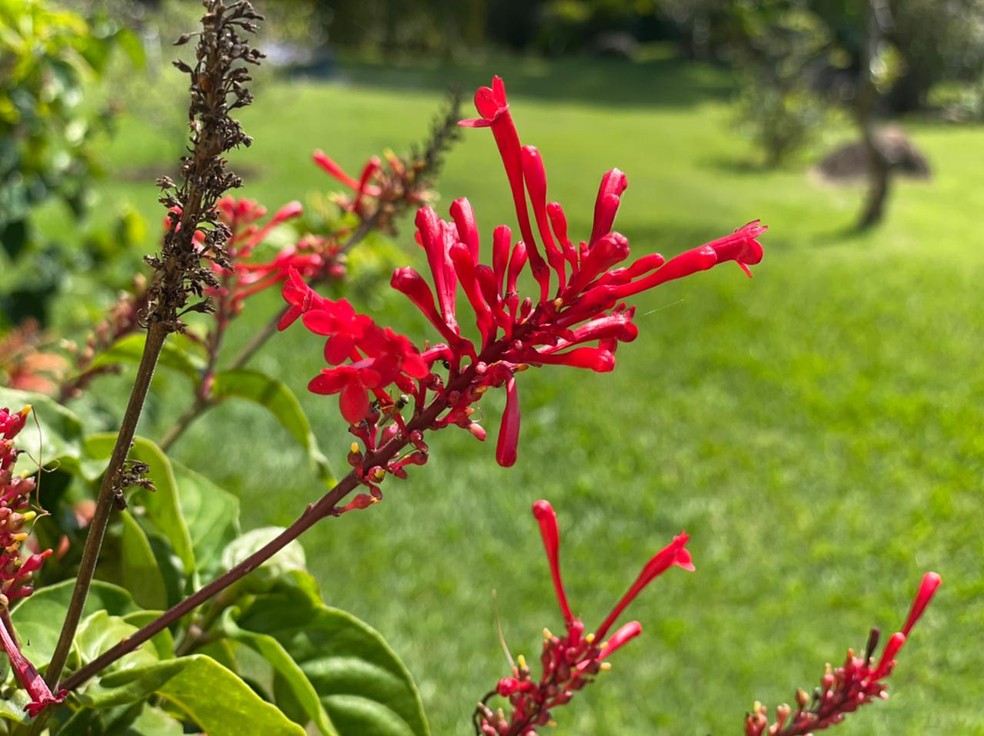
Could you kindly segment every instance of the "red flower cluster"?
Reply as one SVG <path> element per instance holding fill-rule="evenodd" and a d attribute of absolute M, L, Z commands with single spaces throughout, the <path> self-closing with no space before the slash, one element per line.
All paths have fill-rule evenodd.
<path fill-rule="evenodd" d="M 6 408 L 0 409 L 0 611 L 5 610 L 12 601 L 29 596 L 34 591 L 29 582 L 31 575 L 40 568 L 46 558 L 52 554 L 51 550 L 25 557 L 21 555 L 21 545 L 30 533 L 30 525 L 36 517 L 36 513 L 30 510 L 30 497 L 36 486 L 33 478 L 22 478 L 12 475 L 18 452 L 14 447 L 14 438 L 24 427 L 31 408 L 26 407 L 19 412 L 11 414 Z"/>
<path fill-rule="evenodd" d="M 304 237 L 296 244 L 281 249 L 273 259 L 268 261 L 251 261 L 255 250 L 270 234 L 275 227 L 302 214 L 302 205 L 295 201 L 283 206 L 262 225 L 259 221 L 268 214 L 266 209 L 253 200 L 224 197 L 216 205 L 222 223 L 230 229 L 231 236 L 225 246 L 230 266 L 226 267 L 213 262 L 212 266 L 221 284 L 208 292 L 216 304 L 217 319 L 227 321 L 241 313 L 245 299 L 285 280 L 289 271 L 293 269 L 308 278 L 315 276 L 334 263 L 334 254 L 321 239 L 311 236 Z"/>
<path fill-rule="evenodd" d="M 7 654 L 17 680 L 31 695 L 33 701 L 24 708 L 31 717 L 36 716 L 46 705 L 63 702 L 65 693 L 54 696 L 40 675 L 20 651 L 8 614 L 8 606 L 12 601 L 29 596 L 33 591 L 29 579 L 51 554 L 51 550 L 25 556 L 21 553 L 21 546 L 30 533 L 29 526 L 37 516 L 30 508 L 30 494 L 35 490 L 35 481 L 31 478 L 13 477 L 13 469 L 18 453 L 14 448 L 14 439 L 24 427 L 32 407 L 28 407 L 11 414 L 7 408 L 0 408 L 0 647 Z"/>
<path fill-rule="evenodd" d="M 621 626 L 606 642 L 605 637 L 625 609 L 647 585 L 671 567 L 677 566 L 690 571 L 694 569 L 689 551 L 685 547 L 689 537 L 683 532 L 649 560 L 636 580 L 597 629 L 586 635 L 584 624 L 572 614 L 562 582 L 559 561 L 559 533 L 555 513 L 550 504 L 542 500 L 533 504 L 533 513 L 538 522 L 548 559 L 554 586 L 564 619 L 566 632 L 565 636 L 556 636 L 545 630 L 541 662 L 544 671 L 536 682 L 522 657 L 513 668 L 512 676 L 501 679 L 495 690 L 482 701 L 475 713 L 476 731 L 487 736 L 535 736 L 538 727 L 550 722 L 552 709 L 567 704 L 576 692 L 593 681 L 593 677 L 605 666 L 604 660 L 642 632 L 641 625 L 634 621 Z M 512 710 L 508 716 L 501 711 L 493 711 L 486 703 L 494 694 L 509 699 Z"/>
<path fill-rule="evenodd" d="M 373 217 L 376 226 L 383 230 L 392 230 L 392 218 L 407 206 L 418 206 L 429 198 L 419 175 L 422 161 L 405 161 L 389 151 L 384 153 L 385 162 L 377 156 L 371 157 L 364 165 L 357 180 L 320 149 L 313 153 L 313 162 L 327 173 L 352 190 L 352 195 L 335 194 L 332 198 L 342 211 L 354 213 L 363 223 Z"/>
<path fill-rule="evenodd" d="M 929 572 L 924 575 L 902 630 L 892 635 L 877 663 L 872 656 L 879 640 L 879 629 L 872 629 L 864 657 L 858 657 L 849 649 L 844 664 L 836 669 L 827 664 L 826 671 L 812 697 L 802 690 L 797 691 L 798 708 L 795 713 L 787 704 L 776 708 L 776 722 L 769 725 L 767 708 L 759 702 L 745 720 L 745 736 L 804 736 L 840 723 L 847 714 L 874 700 L 888 698 L 887 685 L 882 681 L 894 671 L 895 658 L 907 639 L 912 628 L 922 615 L 941 583 L 938 573 Z"/>
<path fill-rule="evenodd" d="M 369 318 L 356 313 L 346 301 L 332 302 L 317 295 L 297 276 L 284 285 L 284 296 L 290 306 L 282 328 L 304 313 L 307 328 L 328 338 L 325 355 L 329 365 L 308 387 L 315 392 L 341 395 L 342 414 L 360 437 L 369 433 L 368 452 L 381 443 L 380 427 L 354 427 L 370 418 L 394 422 L 405 444 L 411 430 L 423 431 L 453 424 L 466 428 L 482 440 L 486 432 L 472 420 L 473 405 L 489 387 L 506 387 L 506 403 L 495 456 L 504 467 L 516 461 L 520 416 L 515 374 L 528 367 L 555 364 L 602 371 L 612 371 L 617 344 L 635 339 L 634 309 L 621 300 L 648 289 L 726 261 L 736 261 L 745 271 L 763 257 L 757 237 L 765 230 L 758 222 L 666 261 L 658 254 L 647 254 L 618 268 L 629 256 L 628 239 L 611 229 L 627 180 L 617 168 L 603 176 L 595 206 L 591 236 L 575 245 L 569 238 L 564 208 L 548 201 L 545 168 L 536 148 L 521 145 L 507 103 L 502 79 L 495 78 L 492 88 L 481 88 L 474 97 L 481 119 L 461 121 L 465 127 L 490 127 L 503 160 L 523 239 L 514 242 L 510 228 L 501 225 L 493 232 L 490 261 L 483 263 L 476 219 L 466 198 L 452 203 L 450 221 L 442 220 L 431 207 L 422 207 L 416 215 L 417 241 L 425 251 L 433 285 L 411 267 L 401 268 L 392 275 L 391 286 L 406 295 L 440 333 L 443 342 L 418 352 L 407 339 L 376 327 Z M 479 336 L 477 343 L 463 333 L 457 312 L 459 290 L 468 301 Z M 539 286 L 539 296 L 522 298 L 518 291 L 519 276 L 528 266 Z M 413 419 L 405 422 L 387 390 L 392 385 L 402 393 L 401 405 L 413 400 Z M 367 168 L 359 181 L 348 181 L 360 192 L 368 192 Z M 324 156 L 320 165 L 341 178 L 344 174 Z M 380 410 L 371 409 L 369 394 L 374 395 Z M 356 465 L 367 478 L 370 468 Z M 439 363 L 447 374 L 435 371 Z M 378 468 L 376 475 L 393 469 Z"/>

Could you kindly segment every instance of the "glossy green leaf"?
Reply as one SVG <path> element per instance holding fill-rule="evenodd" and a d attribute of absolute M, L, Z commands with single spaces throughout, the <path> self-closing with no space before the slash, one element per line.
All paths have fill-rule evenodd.
<path fill-rule="evenodd" d="M 79 472 L 82 459 L 83 430 L 81 421 L 75 414 L 44 395 L 7 388 L 0 388 L 0 407 L 5 407 L 12 411 L 17 411 L 30 404 L 33 410 L 26 426 L 16 438 L 17 447 L 24 451 L 23 459 L 18 463 L 17 472 L 27 474 L 40 463 L 49 468 L 57 466 L 74 473 Z"/>
<path fill-rule="evenodd" d="M 349 614 L 313 601 L 299 590 L 279 587 L 264 595 L 256 596 L 240 615 L 237 624 L 241 629 L 271 636 L 278 641 L 314 687 L 335 729 L 343 736 L 426 736 L 430 733 L 418 692 L 407 669 L 378 633 Z"/>
<path fill-rule="evenodd" d="M 159 659 L 168 659 L 174 657 L 174 640 L 170 629 L 165 629 L 150 639 Z M 122 615 L 122 621 L 139 629 L 157 619 L 163 611 L 141 610 Z"/>
<path fill-rule="evenodd" d="M 24 709 L 32 700 L 27 691 L 20 688 L 10 688 L 5 691 L 3 696 L 0 700 L 0 718 L 18 723 L 27 723 L 29 719 L 26 717 L 26 713 Z M 3 729 L 2 723 L 0 726 L 0 732 L 7 733 Z"/>
<path fill-rule="evenodd" d="M 167 607 L 168 601 L 167 591 L 161 571 L 146 534 L 130 513 L 124 511 L 119 514 L 122 524 L 121 557 L 120 561 L 123 584 L 131 593 L 135 602 L 142 607 L 149 609 L 163 609 Z"/>
<path fill-rule="evenodd" d="M 47 664 L 51 659 L 68 607 L 75 581 L 67 580 L 51 586 L 40 588 L 29 598 L 20 602 L 11 613 L 24 653 L 39 669 Z M 126 590 L 117 586 L 97 580 L 92 582 L 83 612 L 84 617 L 102 610 L 113 616 L 123 616 L 139 610 Z"/>
<path fill-rule="evenodd" d="M 181 736 L 184 732 L 182 724 L 162 709 L 147 704 L 138 716 L 126 730 L 120 732 L 120 736 Z"/>
<path fill-rule="evenodd" d="M 219 565 L 223 549 L 241 535 L 239 498 L 215 485 L 207 478 L 177 463 L 172 463 L 179 490 L 179 501 L 183 517 L 187 524 L 198 569 L 206 578 L 211 577 L 210 573 Z"/>
<path fill-rule="evenodd" d="M 209 657 L 197 654 L 112 673 L 102 678 L 98 702 L 103 706 L 137 702 L 154 693 L 179 711 L 185 714 L 210 736 L 305 736 L 305 731 L 257 694 L 239 677 Z M 79 697 L 86 703 L 88 693 Z"/>
<path fill-rule="evenodd" d="M 111 616 L 107 611 L 97 611 L 81 621 L 75 639 L 75 648 L 83 665 L 88 663 L 121 641 L 137 631 L 137 627 L 118 616 Z M 129 668 L 149 665 L 158 661 L 156 647 L 147 642 L 111 665 L 110 671 L 124 671 Z"/>
<path fill-rule="evenodd" d="M 188 528 L 181 513 L 176 480 L 169 460 L 159 447 L 148 439 L 137 437 L 134 442 L 128 457 L 146 463 L 149 467 L 148 477 L 154 481 L 157 491 L 139 490 L 128 497 L 132 505 L 144 507 L 145 513 L 141 520 L 168 541 L 175 553 L 182 562 L 184 573 L 189 575 L 195 571 L 195 556 Z M 88 436 L 85 445 L 86 450 L 93 458 L 109 458 L 116 439 L 115 433 Z"/>
<path fill-rule="evenodd" d="M 182 343 L 174 339 L 168 339 L 163 346 L 158 362 L 158 366 L 176 371 L 184 375 L 194 382 L 198 382 L 206 364 L 201 358 L 185 349 L 187 342 Z M 120 364 L 138 365 L 143 354 L 146 336 L 142 333 L 125 336 L 97 355 L 90 365 L 90 369 Z"/>
<path fill-rule="evenodd" d="M 265 591 L 274 585 L 283 577 L 293 571 L 306 571 L 306 560 L 303 548 L 297 540 L 293 540 L 282 549 L 273 557 L 265 562 L 240 582 L 248 589 L 255 591 Z M 281 527 L 262 527 L 245 533 L 224 548 L 222 556 L 222 568 L 227 571 L 247 558 L 285 530 Z"/>
<path fill-rule="evenodd" d="M 303 715 L 305 723 L 310 720 L 323 736 L 337 736 L 337 732 L 333 726 L 319 699 L 319 695 L 303 671 L 281 644 L 273 636 L 243 630 L 237 626 L 234 619 L 235 609 L 227 609 L 222 620 L 222 630 L 229 637 L 249 647 L 261 655 L 279 676 L 290 693 L 292 702 Z"/>
<path fill-rule="evenodd" d="M 257 403 L 270 411 L 280 423 L 306 451 L 321 479 L 328 485 L 333 485 L 337 482 L 332 472 L 327 459 L 318 448 L 316 440 L 307 417 L 298 399 L 286 384 L 276 379 L 256 371 L 241 369 L 218 372 L 215 376 L 212 391 L 215 398 L 221 400 L 233 397 L 242 398 Z"/>

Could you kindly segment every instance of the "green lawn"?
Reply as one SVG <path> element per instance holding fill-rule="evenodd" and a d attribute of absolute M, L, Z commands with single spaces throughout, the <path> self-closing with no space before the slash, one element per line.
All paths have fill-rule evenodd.
<path fill-rule="evenodd" d="M 728 115 L 726 77 L 713 69 L 656 58 L 644 63 L 505 61 L 448 69 L 418 65 L 388 70 L 368 64 L 350 65 L 334 83 L 266 81 L 243 119 L 256 144 L 234 158 L 250 174 L 245 192 L 273 206 L 335 185 L 308 158 L 318 146 L 352 169 L 385 146 L 400 151 L 423 135 L 446 82 L 461 79 L 472 88 L 498 72 L 505 77 L 522 139 L 541 147 L 553 197 L 565 205 L 574 235 L 587 235 L 599 178 L 612 165 L 626 170 L 630 182 L 618 224 L 639 253 L 657 249 L 669 256 L 760 217 L 769 227 L 766 258 L 750 281 L 732 266 L 669 285 L 638 299 L 640 338 L 620 351 L 611 376 L 549 369 L 521 375 L 523 425 L 519 463 L 507 471 L 494 464 L 494 447 L 452 430 L 432 438 L 432 461 L 403 483 L 388 480 L 384 504 L 319 526 L 304 543 L 329 603 L 350 610 L 382 631 L 418 678 L 435 735 L 469 733 L 472 706 L 508 670 L 495 631 L 495 605 L 509 647 L 535 660 L 543 627 L 562 628 L 530 507 L 538 497 L 551 500 L 561 516 L 565 573 L 573 606 L 591 628 L 598 623 L 650 555 L 683 527 L 690 533 L 697 574 L 673 571 L 647 591 L 630 611 L 644 625 L 644 636 L 614 657 L 614 668 L 557 715 L 557 734 L 739 734 L 744 713 L 757 698 L 774 705 L 817 683 L 825 661 L 841 662 L 847 647 L 863 648 L 870 624 L 891 632 L 900 625 L 922 571 L 934 569 L 945 578 L 941 594 L 901 655 L 889 702 L 868 707 L 839 729 L 845 734 L 984 733 L 984 605 L 982 481 L 984 477 L 984 307 L 981 303 L 984 134 L 978 129 L 913 122 L 908 128 L 935 168 L 933 182 L 899 184 L 885 226 L 865 237 L 851 234 L 858 192 L 817 183 L 800 170 L 764 173 L 747 164 L 753 156 Z M 319 490 L 302 457 L 269 417 L 249 406 L 229 404 L 195 426 L 176 448 L 177 457 L 241 494 L 248 525 L 287 524 Z M 486 237 L 499 222 L 514 223 L 504 178 L 488 131 L 468 131 L 448 160 L 439 209 L 461 195 L 471 198 Z M 348 447 L 334 399 L 305 394 L 304 386 L 320 367 L 321 341 L 297 328 L 282 335 L 254 365 L 283 376 L 306 402 L 323 446 L 340 465 Z M 169 126 L 129 119 L 108 154 L 115 171 L 158 166 L 177 148 L 160 136 Z M 434 337 L 400 299 L 381 294 L 361 306 L 422 339 Z M 132 201 L 157 222 L 151 173 L 145 183 L 106 184 L 103 202 Z M 180 380 L 162 377 L 168 400 L 152 403 L 146 433 L 156 436 L 181 405 Z M 277 307 L 273 298 L 250 305 L 237 339 L 242 340 Z M 495 395 L 484 409 L 492 437 L 503 402 Z M 414 259 L 411 232 L 405 228 L 399 239 Z"/>

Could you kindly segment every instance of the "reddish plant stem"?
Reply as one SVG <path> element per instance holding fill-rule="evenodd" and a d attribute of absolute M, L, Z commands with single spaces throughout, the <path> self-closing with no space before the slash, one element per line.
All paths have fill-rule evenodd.
<path fill-rule="evenodd" d="M 360 484 L 353 470 L 316 503 L 309 505 L 301 516 L 278 536 L 228 571 L 171 608 L 149 624 L 117 644 L 58 684 L 58 689 L 72 690 L 114 662 L 127 654 L 199 606 L 252 571 L 323 518 L 337 514 L 338 504 Z M 364 467 L 385 466 L 401 450 L 409 444 L 408 436 L 411 431 L 427 429 L 447 407 L 446 399 L 438 396 L 421 414 L 407 423 L 407 432 L 395 437 L 366 458 Z M 472 379 L 475 370 L 470 368 L 454 382 L 466 387 Z"/>

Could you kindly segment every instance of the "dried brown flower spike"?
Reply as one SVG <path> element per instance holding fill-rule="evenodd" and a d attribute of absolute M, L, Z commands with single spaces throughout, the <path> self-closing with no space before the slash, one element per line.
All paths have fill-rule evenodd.
<path fill-rule="evenodd" d="M 202 300 L 206 288 L 217 284 L 205 260 L 225 264 L 224 244 L 229 236 L 228 229 L 219 222 L 215 204 L 227 190 L 241 186 L 241 179 L 228 169 L 224 154 L 240 146 L 248 146 L 253 142 L 230 113 L 251 103 L 253 98 L 245 85 L 251 80 L 248 64 L 258 64 L 264 56 L 247 42 L 246 37 L 257 30 L 257 24 L 262 18 L 247 0 L 227 4 L 221 0 L 202 0 L 207 13 L 202 17 L 202 31 L 180 37 L 176 45 L 181 45 L 198 35 L 195 65 L 177 59 L 175 66 L 190 77 L 189 140 L 188 154 L 182 157 L 181 184 L 177 187 L 167 176 L 157 180 L 163 191 L 160 200 L 168 209 L 169 225 L 164 237 L 161 254 L 146 259 L 157 273 L 151 288 L 146 318 L 148 323 L 163 323 L 172 331 L 180 330 L 181 311 L 206 311 L 206 301 L 186 306 L 192 294 Z M 204 237 L 196 241 L 196 232 L 202 232 Z"/>

